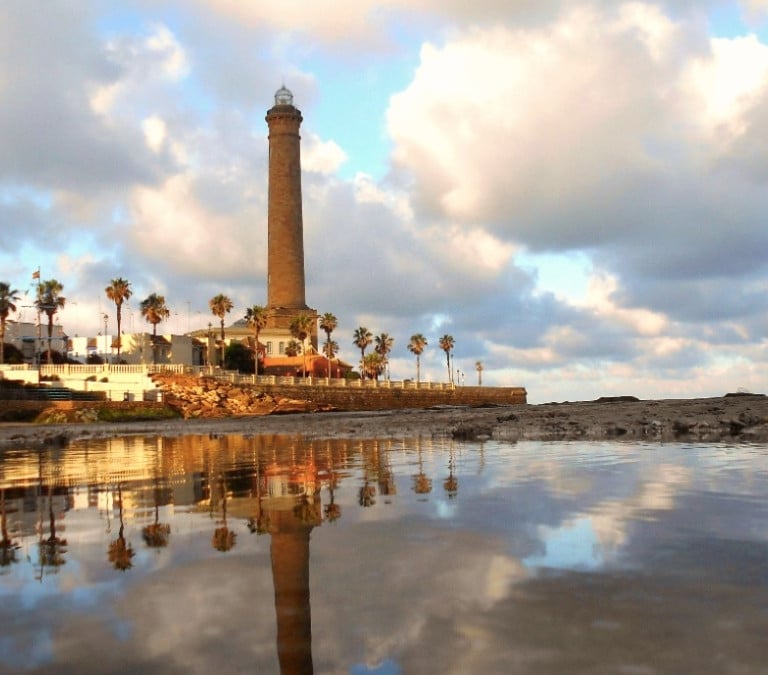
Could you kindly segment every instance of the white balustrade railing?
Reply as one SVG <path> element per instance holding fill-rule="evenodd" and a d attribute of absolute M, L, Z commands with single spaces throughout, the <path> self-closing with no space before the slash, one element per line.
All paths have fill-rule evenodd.
<path fill-rule="evenodd" d="M 28 364 L 0 364 L 0 374 L 24 371 L 39 371 L 40 376 L 58 376 L 63 379 L 85 379 L 92 376 L 107 377 L 112 374 L 144 376 L 156 373 L 164 373 L 189 374 L 212 377 L 234 383 L 245 384 L 283 386 L 309 386 L 377 389 L 420 389 L 433 390 L 454 389 L 455 385 L 438 382 L 418 382 L 411 380 L 397 381 L 365 379 L 367 380 L 320 377 L 306 377 L 263 375 L 244 375 L 234 371 L 225 371 L 218 367 L 208 366 L 190 366 L 175 364 L 116 364 L 78 365 L 70 364 L 50 365 L 44 364 L 38 367 Z"/>

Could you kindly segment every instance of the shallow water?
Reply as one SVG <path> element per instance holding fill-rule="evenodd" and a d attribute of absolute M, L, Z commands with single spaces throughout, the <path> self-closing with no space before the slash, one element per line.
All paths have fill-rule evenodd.
<path fill-rule="evenodd" d="M 575 443 L 458 443 L 450 441 L 303 441 L 294 437 L 191 436 L 179 438 L 123 438 L 75 443 L 63 450 L 6 452 L 0 459 L 3 537 L 0 577 L 0 671 L 256 673 L 768 673 L 768 448 L 761 446 L 708 446 Z"/>

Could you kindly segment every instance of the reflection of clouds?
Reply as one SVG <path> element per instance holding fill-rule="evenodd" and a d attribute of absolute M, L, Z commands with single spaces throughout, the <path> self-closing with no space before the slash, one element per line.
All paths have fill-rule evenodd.
<path fill-rule="evenodd" d="M 650 470 L 654 473 L 650 479 L 641 481 L 637 492 L 626 499 L 608 499 L 591 506 L 586 513 L 576 513 L 555 528 L 543 526 L 539 528 L 540 536 L 545 545 L 546 553 L 527 559 L 528 565 L 570 569 L 585 569 L 594 568 L 614 560 L 629 538 L 627 528 L 631 522 L 640 519 L 656 519 L 658 511 L 672 511 L 675 507 L 676 497 L 684 487 L 692 482 L 691 471 L 685 467 L 665 463 Z"/>

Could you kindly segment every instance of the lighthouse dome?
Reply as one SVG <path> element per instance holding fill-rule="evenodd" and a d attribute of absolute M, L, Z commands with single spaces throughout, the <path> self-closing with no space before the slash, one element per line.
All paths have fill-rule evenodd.
<path fill-rule="evenodd" d="M 293 96 L 292 92 L 283 85 L 281 88 L 276 91 L 275 96 L 275 105 L 293 105 Z"/>

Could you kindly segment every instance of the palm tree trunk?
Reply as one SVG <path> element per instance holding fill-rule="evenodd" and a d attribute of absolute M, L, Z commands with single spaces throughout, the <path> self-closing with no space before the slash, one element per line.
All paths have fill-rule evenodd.
<path fill-rule="evenodd" d="M 49 314 L 48 331 L 48 365 L 52 365 L 52 351 L 51 353 L 52 345 L 53 318 L 53 314 Z"/>
<path fill-rule="evenodd" d="M 225 324 L 223 316 L 221 319 L 221 336 L 220 359 L 220 365 L 223 370 L 224 368 L 224 361 L 225 339 Z"/>
<path fill-rule="evenodd" d="M 121 307 L 118 303 L 116 310 L 117 328 L 117 362 L 120 363 L 121 343 Z"/>

